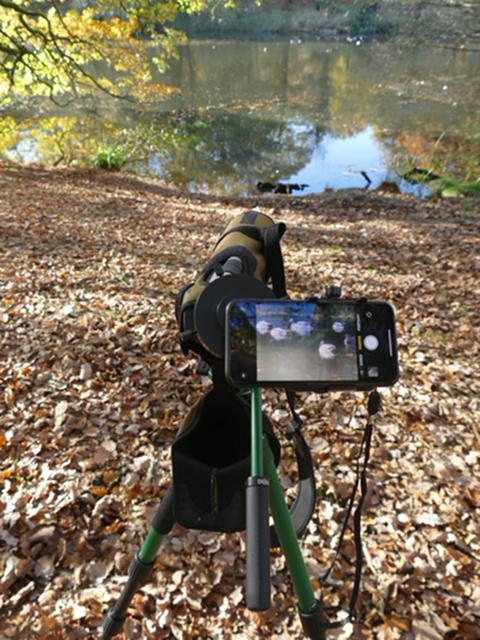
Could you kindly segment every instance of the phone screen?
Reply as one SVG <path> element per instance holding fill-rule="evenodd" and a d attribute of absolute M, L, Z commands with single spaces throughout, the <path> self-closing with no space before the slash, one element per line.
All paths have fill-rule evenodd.
<path fill-rule="evenodd" d="M 372 306 L 366 311 L 354 301 L 292 301 L 288 300 L 250 301 L 246 300 L 230 303 L 227 317 L 227 375 L 234 384 L 255 384 L 259 386 L 270 386 L 276 383 L 291 383 L 295 386 L 309 388 L 325 385 L 352 388 L 363 387 L 362 383 L 377 384 L 392 384 L 384 378 L 392 378 L 392 363 L 396 356 L 393 352 L 392 329 L 385 320 L 385 307 L 391 312 L 391 307 L 384 303 L 380 305 L 383 310 L 379 315 L 378 307 Z"/>

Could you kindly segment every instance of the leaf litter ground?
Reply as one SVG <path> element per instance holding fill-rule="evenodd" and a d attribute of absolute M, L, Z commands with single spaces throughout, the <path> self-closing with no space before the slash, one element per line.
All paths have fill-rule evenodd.
<path fill-rule="evenodd" d="M 233 215 L 254 208 L 288 224 L 283 246 L 289 294 L 300 298 L 323 293 L 327 284 L 340 283 L 346 296 L 381 297 L 397 308 L 402 377 L 396 385 L 382 394 L 384 408 L 376 423 L 364 525 L 365 567 L 356 623 L 328 635 L 339 638 L 474 638 L 480 635 L 479 307 L 478 286 L 480 263 L 478 199 L 422 200 L 406 196 L 350 191 L 303 197 L 216 198 L 183 193 L 158 182 L 124 174 L 5 166 L 0 170 L 0 369 L 2 388 L 0 399 L 1 488 L 0 509 L 0 638 L 96 638 L 103 618 L 121 591 L 130 561 L 143 542 L 157 505 L 170 482 L 170 447 L 186 411 L 211 385 L 195 373 L 196 357 L 180 353 L 174 310 L 175 295 L 181 286 L 195 278 Z M 245 535 L 188 531 L 176 525 L 160 549 L 153 578 L 134 599 L 124 631 L 124 638 L 302 638 L 292 586 L 282 553 L 272 551 L 272 607 L 264 614 L 249 612 L 245 605 Z M 352 483 L 365 412 L 362 393 L 311 394 L 298 397 L 317 472 L 318 505 L 301 544 L 315 588 L 333 559 Z M 325 605 L 348 604 L 356 559 L 350 530 L 323 593 Z M 295 481 L 295 462 L 284 437 L 286 418 L 284 393 L 271 390 L 264 393 L 265 411 L 272 417 L 282 444 L 281 477 L 289 496 Z"/>

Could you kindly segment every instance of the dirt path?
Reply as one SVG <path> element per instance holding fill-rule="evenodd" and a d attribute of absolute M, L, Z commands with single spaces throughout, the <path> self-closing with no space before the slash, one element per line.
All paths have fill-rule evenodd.
<path fill-rule="evenodd" d="M 178 289 L 197 275 L 232 216 L 247 209 L 257 209 L 288 225 L 283 245 L 289 295 L 301 297 L 323 293 L 326 284 L 342 283 L 344 295 L 382 297 L 397 307 L 402 379 L 383 394 L 384 407 L 376 426 L 364 526 L 365 566 L 357 624 L 329 637 L 392 638 L 478 638 L 480 589 L 478 511 L 480 504 L 479 372 L 479 201 L 462 199 L 427 201 L 405 196 L 349 191 L 302 197 L 216 198 L 184 194 L 153 180 L 96 171 L 3 167 L 0 171 L 0 441 L 0 577 L 0 638 L 95 638 L 104 615 L 119 594 L 129 562 L 143 540 L 158 501 L 170 483 L 170 445 L 187 410 L 211 384 L 195 374 L 196 357 L 180 353 L 173 303 Z M 272 608 L 258 615 L 245 608 L 245 551 L 243 534 L 220 535 L 175 528 L 164 543 L 151 582 L 135 599 L 125 638 L 302 638 L 291 585 L 281 552 L 272 552 Z M 315 586 L 331 561 L 353 479 L 364 414 L 363 395 L 343 394 L 301 394 L 299 404 L 317 471 L 318 507 L 301 545 Z M 355 559 L 350 533 L 323 596 L 326 604 L 348 604 Z M 264 393 L 265 409 L 272 417 L 283 446 L 282 479 L 294 482 L 295 467 L 284 436 L 284 394 L 270 391 Z"/>

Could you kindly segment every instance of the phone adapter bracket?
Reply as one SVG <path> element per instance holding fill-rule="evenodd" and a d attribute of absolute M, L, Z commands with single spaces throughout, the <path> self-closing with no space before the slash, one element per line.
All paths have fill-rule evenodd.
<path fill-rule="evenodd" d="M 334 299 L 341 298 L 342 294 L 342 289 L 340 285 L 330 285 L 326 287 L 326 297 L 330 299 Z"/>

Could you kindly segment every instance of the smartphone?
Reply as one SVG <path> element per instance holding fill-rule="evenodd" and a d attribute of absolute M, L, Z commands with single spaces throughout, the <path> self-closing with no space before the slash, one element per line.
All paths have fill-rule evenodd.
<path fill-rule="evenodd" d="M 327 391 L 344 389 L 361 390 L 393 385 L 398 377 L 398 363 L 394 308 L 384 301 L 337 299 L 318 299 L 313 301 L 275 300 L 233 300 L 226 307 L 226 339 L 225 372 L 228 382 L 236 387 L 283 387 L 301 390 Z"/>

